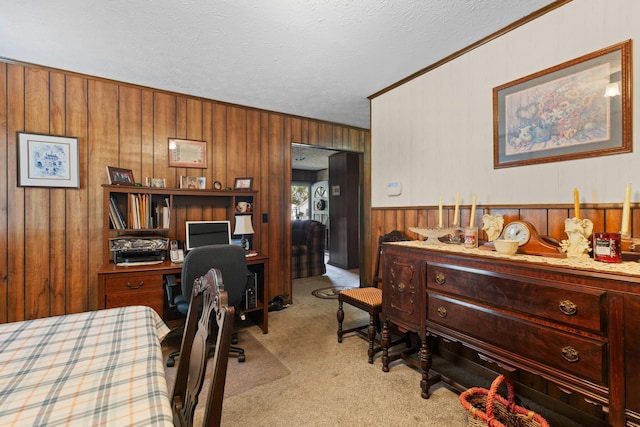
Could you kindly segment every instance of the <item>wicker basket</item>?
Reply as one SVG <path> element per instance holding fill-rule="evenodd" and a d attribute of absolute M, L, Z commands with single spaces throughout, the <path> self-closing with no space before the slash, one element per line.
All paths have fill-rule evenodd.
<path fill-rule="evenodd" d="M 548 422 L 540 415 L 523 407 L 519 406 L 515 404 L 515 396 L 513 384 L 510 380 L 502 375 L 499 375 L 494 381 L 491 386 L 490 390 L 475 387 L 467 390 L 460 395 L 459 400 L 467 412 L 468 425 L 472 427 L 480 427 L 484 426 L 497 427 L 549 427 Z M 508 391 L 508 400 L 497 394 L 498 388 L 503 381 L 506 383 Z"/>

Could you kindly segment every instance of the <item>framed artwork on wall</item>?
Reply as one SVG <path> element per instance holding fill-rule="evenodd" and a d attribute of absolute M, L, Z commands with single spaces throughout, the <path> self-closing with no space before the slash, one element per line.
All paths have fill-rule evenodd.
<path fill-rule="evenodd" d="M 207 168 L 206 143 L 205 141 L 190 140 L 173 138 L 169 138 L 169 166 L 174 167 Z"/>
<path fill-rule="evenodd" d="M 493 89 L 494 143 L 494 168 L 502 168 L 632 152 L 631 84 L 631 40 L 620 43 L 502 85 Z"/>
<path fill-rule="evenodd" d="M 78 138 L 70 137 L 17 132 L 18 144 L 18 186 L 80 188 L 79 165 Z"/>

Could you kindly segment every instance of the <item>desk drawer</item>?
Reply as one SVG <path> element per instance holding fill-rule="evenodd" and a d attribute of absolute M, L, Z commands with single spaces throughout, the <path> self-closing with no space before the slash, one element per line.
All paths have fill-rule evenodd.
<path fill-rule="evenodd" d="M 429 321 L 522 356 L 590 380 L 606 386 L 606 371 L 605 366 L 607 346 L 605 342 L 590 339 L 508 316 L 502 313 L 494 312 L 487 308 L 467 304 L 439 295 L 428 293 L 428 317 Z"/>
<path fill-rule="evenodd" d="M 161 317 L 163 313 L 164 300 L 163 277 L 161 274 L 140 274 L 134 275 L 125 274 L 112 277 L 107 277 L 104 279 L 105 285 L 105 308 L 110 308 L 137 305 L 144 305 L 152 307 Z"/>
<path fill-rule="evenodd" d="M 456 269 L 436 264 L 429 264 L 427 270 L 427 289 L 472 299 L 497 307 L 516 311 L 578 328 L 585 329 L 602 334 L 605 328 L 606 291 L 543 280 L 520 279 L 513 276 L 491 275 L 485 274 L 481 271 Z"/>
<path fill-rule="evenodd" d="M 109 294 L 125 292 L 125 293 L 134 292 L 140 292 L 142 293 L 154 290 L 162 292 L 162 275 L 152 275 L 145 274 L 141 275 L 121 275 L 114 277 L 109 277 L 105 279 L 105 293 Z"/>

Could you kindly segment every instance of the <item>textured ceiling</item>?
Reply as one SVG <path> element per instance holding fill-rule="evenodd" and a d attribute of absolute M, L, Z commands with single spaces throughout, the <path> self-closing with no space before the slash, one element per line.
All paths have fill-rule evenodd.
<path fill-rule="evenodd" d="M 547 0 L 196 0 L 4 0 L 0 17 L 0 57 L 227 102 L 365 128 L 369 128 L 369 96 L 553 2 Z"/>

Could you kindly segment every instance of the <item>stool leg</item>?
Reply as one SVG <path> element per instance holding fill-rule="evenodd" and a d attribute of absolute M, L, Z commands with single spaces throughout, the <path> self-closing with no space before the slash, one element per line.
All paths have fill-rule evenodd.
<path fill-rule="evenodd" d="M 370 314 L 370 319 L 367 332 L 368 332 L 369 345 L 368 356 L 368 361 L 371 365 L 373 363 L 374 351 L 374 346 L 376 334 L 375 315 Z"/>
<path fill-rule="evenodd" d="M 342 324 L 344 319 L 343 302 L 340 296 L 338 300 L 339 304 L 337 314 L 338 328 L 337 332 L 338 340 L 339 343 L 342 343 L 342 339 L 343 333 Z"/>

